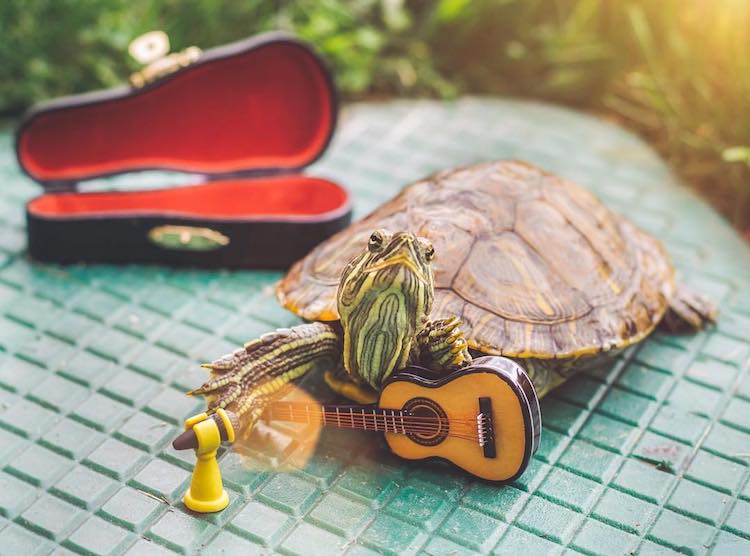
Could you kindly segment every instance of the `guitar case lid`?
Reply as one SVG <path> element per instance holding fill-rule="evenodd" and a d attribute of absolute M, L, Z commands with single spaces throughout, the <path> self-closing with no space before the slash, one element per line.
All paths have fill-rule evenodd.
<path fill-rule="evenodd" d="M 273 32 L 203 52 L 194 63 L 138 88 L 129 86 L 52 100 L 33 107 L 22 121 L 16 133 L 16 151 L 21 168 L 45 190 L 26 205 L 30 253 L 38 259 L 57 262 L 149 262 L 210 267 L 285 268 L 331 234 L 347 226 L 352 216 L 348 191 L 333 181 L 302 172 L 323 154 L 334 132 L 337 112 L 337 96 L 332 78 L 321 58 L 307 44 L 290 35 Z M 78 186 L 84 180 L 154 169 L 198 174 L 199 184 L 157 189 L 84 192 Z"/>

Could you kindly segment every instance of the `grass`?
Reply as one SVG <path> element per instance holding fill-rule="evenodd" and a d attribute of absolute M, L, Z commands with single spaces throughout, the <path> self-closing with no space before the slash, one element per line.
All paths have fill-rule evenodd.
<path fill-rule="evenodd" d="M 750 3 L 743 0 L 628 0 L 613 2 L 602 0 L 525 0 L 460 2 L 452 0 L 441 4 L 464 4 L 460 15 L 441 24 L 442 34 L 457 38 L 450 43 L 436 46 L 438 65 L 447 77 L 459 83 L 460 89 L 541 98 L 594 110 L 633 129 L 653 143 L 677 172 L 715 205 L 750 238 L 750 12 Z"/>
<path fill-rule="evenodd" d="M 717 2 L 670 2 L 663 22 L 650 23 L 647 12 L 641 6 L 631 5 L 626 14 L 642 60 L 622 76 L 603 100 L 603 105 L 621 117 L 653 142 L 676 169 L 709 198 L 736 224 L 747 229 L 750 225 L 750 76 L 750 4 L 733 0 Z"/>

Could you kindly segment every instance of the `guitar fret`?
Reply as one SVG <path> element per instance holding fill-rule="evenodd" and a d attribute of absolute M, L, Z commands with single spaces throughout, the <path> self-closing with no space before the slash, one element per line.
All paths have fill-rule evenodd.
<path fill-rule="evenodd" d="M 339 428 L 347 428 L 408 435 L 406 417 L 410 416 L 402 410 L 388 408 L 345 406 L 333 406 L 319 405 L 316 411 L 316 405 L 291 402 L 279 401 L 269 405 L 266 409 L 266 416 L 271 419 L 287 420 L 312 424 L 318 418 L 323 426 L 335 426 Z"/>
<path fill-rule="evenodd" d="M 340 428 L 345 428 L 393 433 L 404 435 L 408 434 L 406 418 L 411 416 L 403 410 L 387 408 L 348 406 L 320 405 L 318 410 L 314 404 L 279 401 L 269 405 L 266 409 L 268 418 L 313 424 L 318 418 L 323 426 L 336 426 Z"/>

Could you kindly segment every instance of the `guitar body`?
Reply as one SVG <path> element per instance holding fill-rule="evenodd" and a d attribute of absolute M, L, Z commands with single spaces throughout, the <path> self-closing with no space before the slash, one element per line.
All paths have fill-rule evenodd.
<path fill-rule="evenodd" d="M 408 368 L 390 379 L 383 388 L 378 404 L 381 409 L 406 411 L 411 417 L 406 420 L 412 424 L 411 429 L 399 432 L 398 423 L 394 423 L 393 432 L 386 432 L 385 437 L 390 449 L 397 455 L 406 459 L 415 460 L 436 457 L 447 460 L 475 476 L 488 480 L 506 482 L 514 480 L 524 471 L 539 445 L 541 422 L 538 400 L 528 377 L 518 364 L 506 358 L 489 356 L 477 358 L 469 367 L 447 375 L 442 375 L 417 367 Z"/>

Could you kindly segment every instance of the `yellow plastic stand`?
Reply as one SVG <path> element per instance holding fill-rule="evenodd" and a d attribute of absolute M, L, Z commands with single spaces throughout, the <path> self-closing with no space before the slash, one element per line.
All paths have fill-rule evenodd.
<path fill-rule="evenodd" d="M 229 497 L 223 486 L 220 470 L 216 457 L 217 451 L 222 441 L 217 423 L 204 413 L 190 418 L 185 423 L 186 430 L 192 428 L 197 438 L 198 446 L 195 450 L 197 460 L 189 489 L 182 499 L 186 507 L 196 512 L 205 513 L 217 512 L 222 510 L 229 504 Z M 216 412 L 222 419 L 228 437 L 227 442 L 234 442 L 234 431 L 230 421 L 222 409 Z"/>

